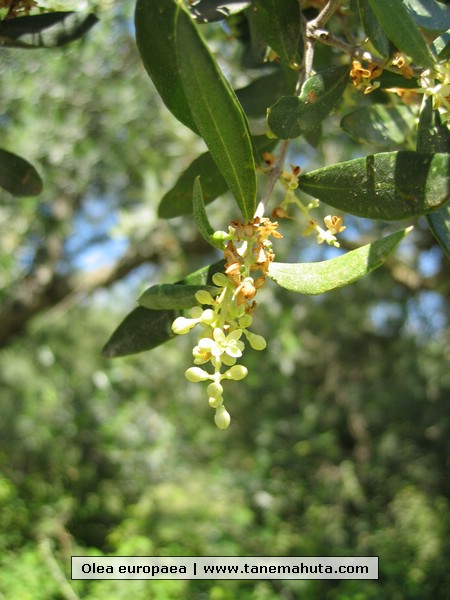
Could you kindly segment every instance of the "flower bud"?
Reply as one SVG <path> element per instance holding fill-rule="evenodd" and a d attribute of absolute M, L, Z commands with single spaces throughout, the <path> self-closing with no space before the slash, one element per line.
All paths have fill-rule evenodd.
<path fill-rule="evenodd" d="M 248 371 L 246 367 L 242 365 L 235 365 L 230 368 L 230 369 L 225 372 L 224 372 L 222 377 L 228 379 L 237 380 L 235 381 L 242 380 L 248 373 Z"/>
<path fill-rule="evenodd" d="M 188 333 L 198 322 L 194 319 L 188 319 L 184 317 L 177 317 L 172 324 L 172 331 L 176 334 L 182 335 Z"/>
<path fill-rule="evenodd" d="M 245 314 L 241 317 L 240 317 L 238 322 L 240 327 L 243 329 L 245 329 L 251 326 L 253 320 L 252 316 L 248 314 Z"/>
<path fill-rule="evenodd" d="M 198 367 L 192 367 L 188 369 L 187 369 L 185 373 L 185 376 L 189 381 L 194 382 L 204 381 L 210 378 L 210 374 L 206 371 Z"/>
<path fill-rule="evenodd" d="M 209 397 L 208 401 L 211 408 L 216 408 L 216 409 L 223 404 L 223 397 L 221 396 L 217 398 L 211 397 Z"/>
<path fill-rule="evenodd" d="M 195 293 L 195 297 L 198 303 L 203 305 L 204 304 L 213 305 L 215 302 L 210 293 L 205 290 L 200 290 Z"/>
<path fill-rule="evenodd" d="M 258 351 L 264 350 L 265 349 L 267 345 L 266 340 L 262 336 L 249 332 L 248 331 L 247 338 L 252 348 Z"/>
<path fill-rule="evenodd" d="M 212 279 L 214 284 L 218 286 L 219 287 L 227 287 L 229 283 L 228 279 L 224 273 L 218 272 L 213 275 Z"/>
<path fill-rule="evenodd" d="M 207 309 L 202 313 L 201 318 L 201 322 L 209 324 L 211 324 L 216 320 L 216 316 L 213 310 L 211 309 Z"/>
<path fill-rule="evenodd" d="M 208 397 L 209 396 L 217 399 L 218 398 L 222 396 L 223 392 L 223 387 L 218 382 L 214 382 L 210 384 L 209 384 L 207 388 Z"/>
<path fill-rule="evenodd" d="M 224 247 L 226 241 L 230 240 L 230 235 L 229 231 L 228 233 L 224 231 L 218 230 L 220 231 L 215 231 L 213 235 L 211 236 L 214 241 L 216 242 L 220 242 L 224 243 Z"/>
<path fill-rule="evenodd" d="M 229 426 L 231 419 L 230 415 L 223 405 L 220 405 L 216 410 L 215 416 L 214 418 L 216 426 L 220 429 L 225 429 Z"/>

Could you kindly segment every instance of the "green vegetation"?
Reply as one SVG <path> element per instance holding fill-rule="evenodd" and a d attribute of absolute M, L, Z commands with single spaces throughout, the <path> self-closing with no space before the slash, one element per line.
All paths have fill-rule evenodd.
<path fill-rule="evenodd" d="M 70 3 L 77 21 L 50 11 L 63 11 L 62 2 L 38 2 L 29 16 L 11 14 L 13 3 L 0 2 L 3 65 L 0 167 L 0 361 L 0 600 L 179 600 L 294 600 L 445 600 L 449 588 L 450 485 L 448 467 L 450 428 L 450 356 L 447 173 L 450 150 L 445 102 L 438 108 L 431 97 L 404 105 L 402 97 L 383 91 L 383 78 L 415 90 L 424 68 L 446 64 L 449 6 L 433 0 L 426 14 L 422 2 L 353 1 L 320 25 L 330 28 L 330 40 L 344 40 L 347 29 L 385 64 L 398 47 L 411 55 L 415 86 L 395 64 L 372 79 L 351 62 L 345 48 L 323 44 L 310 26 L 319 14 L 312 1 L 300 3 L 314 43 L 314 69 L 323 75 L 307 78 L 302 91 L 297 84 L 304 53 L 297 1 L 254 0 L 256 16 L 251 11 L 234 13 L 224 23 L 194 24 L 188 13 L 168 0 L 162 14 L 158 2 L 138 0 L 136 16 L 138 50 L 132 24 L 135 2 L 110 2 Z M 239 361 L 249 374 L 226 387 L 225 400 L 233 418 L 226 432 L 215 428 L 202 383 L 195 385 L 184 379 L 198 335 L 176 336 L 170 326 L 177 315 L 187 322 L 199 291 L 203 302 L 218 293 L 213 274 L 223 274 L 223 241 L 232 220 L 251 219 L 270 182 L 277 185 L 265 199 L 283 237 L 272 239 L 276 260 L 269 263 L 251 328 L 268 342 L 264 351 L 249 349 Z M 70 581 L 71 555 L 379 556 L 380 581 L 244 581 Z M 166 29 L 152 21 L 155 36 L 175 25 L 174 44 L 155 49 L 165 68 L 155 71 L 144 13 L 166 20 Z M 216 58 L 227 78 L 218 77 L 211 96 L 226 118 L 201 119 L 210 102 L 197 94 L 209 87 L 208 73 L 217 73 Z M 181 62 L 178 94 L 171 96 L 170 55 Z M 214 15 L 214 4 L 203 1 L 190 7 L 199 22 Z M 289 142 L 265 138 L 267 108 L 273 135 L 289 125 Z M 301 236 L 310 215 L 326 224 L 311 237 Z M 302 169 L 272 171 L 288 150 L 288 160 Z M 280 62 L 261 63 L 266 41 Z M 327 218 L 331 205 L 345 212 L 345 222 Z M 405 19 L 406 26 L 393 27 L 385 12 L 394 6 L 391 18 Z M 187 72 L 197 60 L 204 66 L 193 81 Z M 358 85 L 343 85 L 343 64 Z M 282 219 L 284 209 L 291 217 L 300 202 L 300 219 Z M 375 203 L 373 183 L 383 190 L 379 207 Z M 299 189 L 331 204 L 318 206 Z M 308 105 L 311 90 L 318 101 L 318 113 Z M 183 54 L 179 42 L 195 50 Z M 220 127 L 231 123 L 224 139 Z M 241 122 L 242 139 L 234 139 Z M 379 79 L 380 87 L 364 94 Z M 359 182 L 349 189 L 354 172 Z"/>

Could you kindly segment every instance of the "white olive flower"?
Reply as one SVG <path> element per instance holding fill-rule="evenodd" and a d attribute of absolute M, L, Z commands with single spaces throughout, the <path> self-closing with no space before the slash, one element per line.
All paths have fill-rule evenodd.
<path fill-rule="evenodd" d="M 223 330 L 219 328 L 215 328 L 213 332 L 213 338 L 203 338 L 199 341 L 198 345 L 201 350 L 210 352 L 213 357 L 219 357 L 225 353 L 234 358 L 240 357 L 244 348 L 244 344 L 238 340 L 242 334 L 242 329 L 237 329 L 226 335 Z"/>

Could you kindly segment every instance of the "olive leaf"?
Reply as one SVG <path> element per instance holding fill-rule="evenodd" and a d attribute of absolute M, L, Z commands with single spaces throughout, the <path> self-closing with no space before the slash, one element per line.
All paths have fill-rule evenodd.
<path fill-rule="evenodd" d="M 334 207 L 357 216 L 385 220 L 399 220 L 428 213 L 444 204 L 450 198 L 450 153 L 421 153 L 406 151 L 379 153 L 329 166 L 307 173 L 299 178 L 299 188 L 305 192 Z"/>
<path fill-rule="evenodd" d="M 272 262 L 269 268 L 269 277 L 282 287 L 301 294 L 316 295 L 350 284 L 363 277 L 383 264 L 387 258 L 395 249 L 400 242 L 413 228 L 409 227 L 333 259 L 314 263 L 284 263 Z"/>

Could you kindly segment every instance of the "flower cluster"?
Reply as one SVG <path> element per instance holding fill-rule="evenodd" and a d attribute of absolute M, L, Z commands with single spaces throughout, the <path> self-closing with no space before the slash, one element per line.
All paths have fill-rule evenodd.
<path fill-rule="evenodd" d="M 223 429 L 227 428 L 230 422 L 230 416 L 223 403 L 223 381 L 228 380 L 242 380 L 247 374 L 246 367 L 237 363 L 245 348 L 244 338 L 254 350 L 263 350 L 266 346 L 265 338 L 248 330 L 252 323 L 252 312 L 256 306 L 255 297 L 258 290 L 265 283 L 269 266 L 275 257 L 269 237 L 282 238 L 281 234 L 277 231 L 278 224 L 267 218 L 256 218 L 245 224 L 233 220 L 228 232 L 217 232 L 220 238 L 227 241 L 224 252 L 225 262 L 225 273 L 216 273 L 213 277 L 213 284 L 221 289 L 217 296 L 213 297 L 205 290 L 198 291 L 196 296 L 199 306 L 192 308 L 190 318 L 179 317 L 172 323 L 172 330 L 177 334 L 185 334 L 198 324 L 202 331 L 193 350 L 194 367 L 187 369 L 185 376 L 191 382 L 210 381 L 207 390 L 210 406 L 215 409 L 215 422 L 218 428 Z M 212 373 L 199 366 L 208 363 L 213 367 Z"/>
<path fill-rule="evenodd" d="M 382 69 L 380 66 L 370 62 L 367 67 L 363 67 L 362 63 L 356 60 L 352 61 L 352 67 L 349 76 L 357 90 L 363 90 L 365 95 L 380 87 L 380 82 L 373 81 L 382 74 Z"/>
<path fill-rule="evenodd" d="M 421 89 L 417 90 L 423 93 L 427 96 L 432 96 L 433 108 L 439 111 L 442 116 L 450 123 L 450 61 L 447 61 L 434 65 L 433 69 L 428 69 L 422 73 L 420 80 Z"/>
<path fill-rule="evenodd" d="M 329 215 L 324 218 L 325 229 L 319 225 L 316 219 L 312 218 L 310 214 L 311 210 L 317 208 L 319 204 L 319 200 L 312 200 L 306 205 L 297 198 L 295 191 L 298 187 L 298 178 L 300 174 L 300 168 L 294 165 L 290 165 L 290 171 L 283 170 L 280 180 L 285 189 L 285 196 L 282 203 L 272 211 L 272 217 L 277 218 L 291 218 L 286 209 L 288 205 L 295 204 L 307 219 L 307 224 L 302 231 L 302 235 L 306 236 L 316 232 L 317 236 L 316 239 L 319 244 L 324 242 L 337 248 L 341 247 L 335 235 L 342 232 L 347 228 L 343 224 L 343 218 L 336 215 Z M 263 157 L 269 165 L 270 155 Z"/>

